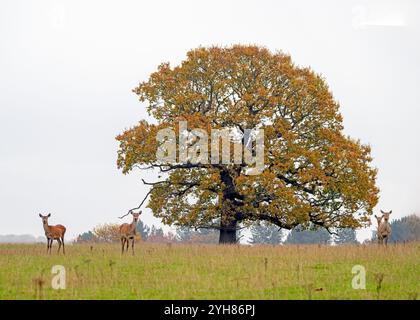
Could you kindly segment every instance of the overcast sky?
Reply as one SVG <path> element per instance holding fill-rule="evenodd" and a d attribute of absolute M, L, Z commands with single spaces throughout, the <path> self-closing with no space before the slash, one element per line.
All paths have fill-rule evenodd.
<path fill-rule="evenodd" d="M 289 53 L 297 64 L 311 67 L 325 77 L 341 107 L 346 133 L 371 145 L 375 166 L 379 169 L 378 184 L 381 190 L 379 206 L 374 211 L 393 209 L 392 219 L 420 211 L 419 183 L 420 179 L 419 123 L 420 79 L 420 1 L 312 1 L 181 1 L 35 1 L 1 0 L 0 8 L 0 234 L 44 234 L 38 213 L 52 213 L 51 224 L 62 223 L 68 227 L 68 240 L 100 223 L 121 221 L 117 217 L 138 204 L 148 189 L 141 184 L 139 172 L 126 176 L 116 169 L 117 144 L 114 136 L 147 116 L 144 107 L 130 91 L 162 62 L 180 63 L 187 51 L 201 45 L 257 44 Z M 156 222 L 147 209 L 143 219 L 148 225 Z M 371 233 L 365 231 L 358 235 L 363 238 Z"/>

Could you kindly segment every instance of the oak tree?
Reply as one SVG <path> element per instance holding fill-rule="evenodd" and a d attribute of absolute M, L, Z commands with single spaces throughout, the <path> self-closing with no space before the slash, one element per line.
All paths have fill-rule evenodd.
<path fill-rule="evenodd" d="M 135 169 L 156 171 L 157 181 L 142 181 L 150 186 L 148 207 L 166 224 L 199 228 L 214 228 L 220 230 L 219 243 L 235 243 L 237 229 L 261 220 L 285 229 L 292 229 L 297 226 L 316 225 L 327 229 L 360 227 L 366 224 L 378 199 L 378 190 L 375 184 L 377 171 L 371 165 L 370 147 L 345 135 L 339 107 L 323 77 L 306 67 L 296 66 L 288 55 L 256 46 L 235 45 L 231 47 L 202 47 L 189 51 L 185 60 L 174 68 L 168 63 L 161 64 L 148 80 L 140 83 L 134 90 L 154 121 L 141 120 L 138 124 L 119 135 L 118 166 L 125 174 Z M 264 130 L 263 153 L 264 166 L 261 174 L 249 174 L 247 165 L 242 162 L 215 163 L 208 161 L 181 161 L 181 135 L 169 138 L 176 146 L 176 161 L 163 162 L 156 156 L 163 144 L 157 137 L 161 130 L 171 128 L 177 133 L 180 129 L 180 121 L 188 121 L 189 148 L 200 140 L 191 130 L 197 128 L 210 134 L 211 129 L 228 128 L 236 133 L 229 136 L 233 144 L 239 140 L 244 141 L 247 129 Z M 201 149 L 198 154 L 208 156 Z M 251 145 L 254 153 L 257 146 Z M 228 151 L 234 153 L 233 147 Z"/>

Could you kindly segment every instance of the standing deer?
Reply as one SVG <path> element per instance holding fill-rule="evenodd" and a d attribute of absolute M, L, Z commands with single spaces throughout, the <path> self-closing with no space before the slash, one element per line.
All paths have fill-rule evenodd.
<path fill-rule="evenodd" d="M 63 246 L 63 254 L 65 254 L 64 237 L 66 230 L 66 228 L 62 225 L 58 225 L 52 226 L 48 225 L 48 220 L 51 216 L 50 212 L 48 215 L 44 216 L 40 214 L 39 215 L 42 219 L 44 229 L 46 237 L 47 237 L 47 253 L 51 253 L 51 251 L 53 240 L 57 240 L 59 244 L 58 252 L 57 253 L 59 254 L 61 246 Z"/>
<path fill-rule="evenodd" d="M 378 244 L 383 244 L 385 239 L 385 245 L 387 245 L 388 240 L 390 237 L 392 231 L 391 228 L 389 221 L 389 217 L 392 212 L 392 210 L 389 212 L 385 212 L 381 210 L 382 215 L 383 216 L 379 217 L 375 215 L 376 221 L 377 219 L 378 226 L 377 230 Z"/>
<path fill-rule="evenodd" d="M 122 248 L 122 255 L 124 252 L 124 248 L 126 243 L 126 251 L 128 251 L 129 243 L 130 238 L 132 241 L 132 253 L 134 256 L 134 248 L 135 236 L 137 232 L 137 225 L 139 217 L 142 212 L 141 210 L 139 213 L 135 213 L 131 212 L 132 216 L 133 216 L 133 220 L 131 224 L 125 223 L 120 226 L 119 231 L 121 240 Z"/>

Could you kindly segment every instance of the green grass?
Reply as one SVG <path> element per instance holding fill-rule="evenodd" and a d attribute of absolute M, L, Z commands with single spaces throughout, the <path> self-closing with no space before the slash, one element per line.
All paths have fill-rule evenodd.
<path fill-rule="evenodd" d="M 341 246 L 337 247 L 312 245 L 298 246 L 254 246 L 176 245 L 137 243 L 135 256 L 121 256 L 118 245 L 105 245 L 93 244 L 92 251 L 89 245 L 67 245 L 67 256 L 56 255 L 56 243 L 51 256 L 46 254 L 44 245 L 0 245 L 0 299 L 379 299 L 414 299 L 420 297 L 420 243 L 379 247 L 375 245 L 365 246 Z M 51 289 L 51 269 L 53 265 L 63 265 L 66 270 L 66 290 Z M 366 290 L 356 290 L 352 288 L 352 267 L 357 264 L 366 267 Z M 378 280 L 382 274 L 383 280 L 378 290 Z"/>

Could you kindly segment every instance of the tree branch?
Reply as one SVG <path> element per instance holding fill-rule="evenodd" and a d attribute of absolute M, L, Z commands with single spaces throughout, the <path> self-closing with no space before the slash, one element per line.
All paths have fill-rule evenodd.
<path fill-rule="evenodd" d="M 140 204 L 136 207 L 131 209 L 124 215 L 118 218 L 121 219 L 130 214 L 134 210 L 140 209 L 140 208 L 143 204 L 149 195 L 153 190 L 153 188 L 151 188 L 147 193 L 146 195 Z"/>

